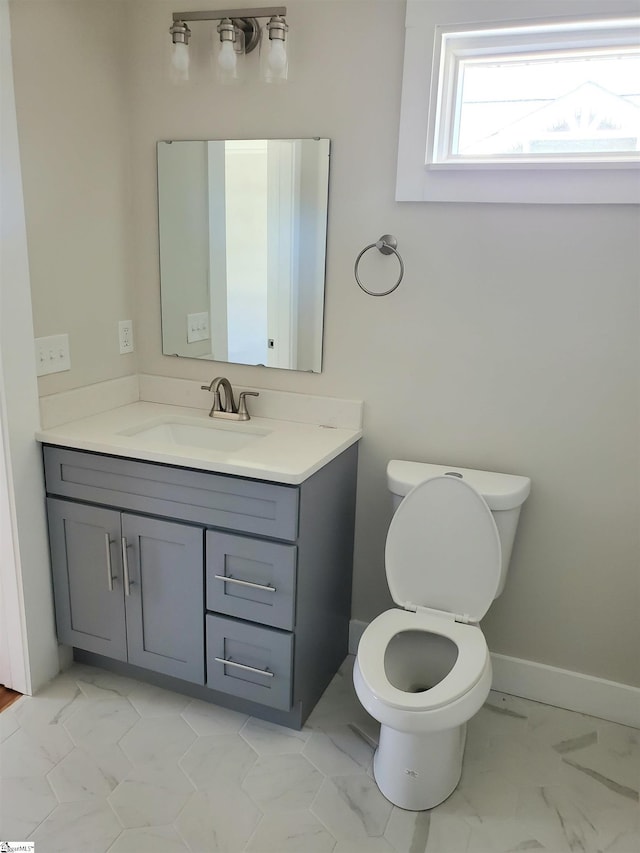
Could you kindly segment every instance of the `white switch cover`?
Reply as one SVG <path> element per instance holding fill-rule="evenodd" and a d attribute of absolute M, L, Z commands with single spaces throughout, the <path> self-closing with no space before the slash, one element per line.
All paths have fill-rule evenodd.
<path fill-rule="evenodd" d="M 187 342 L 192 343 L 198 341 L 209 339 L 209 312 L 201 312 L 187 315 Z"/>
<path fill-rule="evenodd" d="M 35 348 L 37 375 L 40 376 L 53 373 L 66 371 L 71 369 L 69 344 L 69 339 L 68 334 L 59 334 L 35 339 Z"/>
<path fill-rule="evenodd" d="M 119 340 L 119 348 L 120 354 L 126 354 L 134 351 L 133 328 L 132 320 L 124 320 L 118 322 Z"/>

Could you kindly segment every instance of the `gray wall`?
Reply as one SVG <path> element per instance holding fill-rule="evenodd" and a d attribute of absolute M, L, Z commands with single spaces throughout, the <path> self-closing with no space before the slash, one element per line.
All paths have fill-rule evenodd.
<path fill-rule="evenodd" d="M 205 24 L 193 26 L 194 79 L 187 88 L 172 88 L 165 68 L 171 11 L 195 3 L 131 0 L 127 6 L 132 46 L 123 72 L 114 64 L 109 81 L 124 77 L 123 135 L 131 178 L 127 203 L 112 209 L 101 239 L 113 242 L 117 225 L 132 235 L 128 285 L 136 299 L 137 367 L 144 372 L 202 380 L 217 372 L 198 362 L 161 356 L 154 143 L 161 138 L 330 137 L 332 142 L 323 374 L 317 376 L 234 365 L 223 369 L 232 381 L 243 385 L 365 399 L 365 434 L 360 453 L 353 616 L 366 621 L 390 605 L 381 557 L 390 504 L 384 486 L 388 458 L 419 459 L 524 474 L 533 478 L 533 493 L 525 506 L 506 589 L 483 623 L 491 650 L 627 683 L 639 684 L 639 395 L 640 344 L 638 207 L 614 206 L 447 205 L 395 203 L 394 192 L 404 30 L 404 3 L 394 0 L 294 0 L 288 4 L 292 38 L 291 82 L 281 88 L 249 83 L 237 88 L 219 88 L 210 80 L 205 54 L 210 33 Z M 31 188 L 37 182 L 48 205 L 57 162 L 33 133 L 55 117 L 35 91 L 42 81 L 69 69 L 52 69 L 50 55 L 33 49 L 33 38 L 45 38 L 48 21 L 66 10 L 101 6 L 89 0 L 14 3 L 21 26 L 13 33 L 25 174 Z M 388 299 L 371 299 L 356 288 L 352 263 L 362 247 L 388 231 L 397 236 L 407 269 L 402 286 Z M 48 334 L 44 269 L 60 224 L 50 215 L 47 235 L 33 225 L 34 191 L 26 194 L 38 334 Z M 112 310 L 115 296 L 74 259 L 53 284 L 71 324 L 80 309 L 74 294 L 86 287 L 94 305 Z M 120 156 L 118 147 L 87 144 L 80 147 L 106 183 Z M 75 349 L 87 368 L 62 380 L 71 388 L 101 375 L 93 347 L 79 341 Z M 75 73 L 71 86 L 99 60 L 73 50 L 64 52 Z M 76 110 L 64 101 L 56 105 L 69 113 L 65 133 L 78 144 Z M 583 10 L 612 12 L 613 2 L 584 0 Z M 73 225 L 79 242 L 95 227 L 90 217 Z M 571 2 L 538 3 L 536 9 L 576 9 Z M 114 359 L 101 371 L 119 376 L 122 360 Z M 396 269 L 390 257 L 382 283 L 395 278 Z M 321 32 L 333 36 L 330 60 Z"/>
<path fill-rule="evenodd" d="M 127 65 L 128 47 L 123 39 L 124 14 L 130 4 L 97 0 L 11 0 L 10 7 L 17 116 L 23 174 L 35 336 L 69 333 L 72 371 L 39 378 L 40 394 L 48 394 L 135 372 L 136 355 L 119 356 L 117 321 L 132 318 L 134 304 L 132 282 L 129 273 L 131 263 L 129 94 Z"/>

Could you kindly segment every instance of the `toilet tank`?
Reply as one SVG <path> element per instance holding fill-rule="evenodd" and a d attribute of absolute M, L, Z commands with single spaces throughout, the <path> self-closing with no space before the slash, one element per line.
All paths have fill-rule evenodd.
<path fill-rule="evenodd" d="M 485 500 L 492 513 L 500 536 L 502 556 L 500 580 L 496 594 L 496 598 L 502 593 L 505 584 L 521 507 L 529 494 L 531 482 L 528 477 L 477 470 L 458 467 L 398 460 L 391 460 L 387 467 L 387 475 L 388 487 L 392 495 L 394 512 L 405 495 L 419 483 L 430 478 L 447 474 L 458 476 L 467 481 Z"/>

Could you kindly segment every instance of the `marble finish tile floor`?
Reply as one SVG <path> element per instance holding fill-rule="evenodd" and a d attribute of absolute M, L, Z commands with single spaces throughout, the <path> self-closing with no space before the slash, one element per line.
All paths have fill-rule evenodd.
<path fill-rule="evenodd" d="M 640 731 L 495 692 L 469 725 L 463 775 L 459 787 L 447 801 L 429 812 L 410 813 L 393 806 L 379 792 L 372 777 L 372 757 L 377 736 L 376 725 L 360 707 L 351 683 L 352 658 L 348 658 L 300 733 L 87 666 L 74 665 L 34 698 L 24 697 L 0 715 L 0 839 L 35 841 L 36 853 L 332 853 L 494 853 L 517 851 L 637 853 L 640 849 Z"/>

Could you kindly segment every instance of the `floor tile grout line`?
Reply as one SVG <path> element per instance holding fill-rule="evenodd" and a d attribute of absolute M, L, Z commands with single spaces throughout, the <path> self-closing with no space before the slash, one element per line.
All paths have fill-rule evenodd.
<path fill-rule="evenodd" d="M 178 825 L 178 821 L 180 817 L 187 807 L 187 806 L 194 795 L 194 793 L 189 795 L 187 800 L 176 816 L 173 820 L 170 825 L 174 828 L 180 839 L 184 844 L 188 850 L 192 850 L 191 846 L 188 842 L 186 838 L 182 833 Z M 196 789 L 195 794 L 204 793 L 197 790 Z"/>
<path fill-rule="evenodd" d="M 179 714 L 180 717 L 187 725 L 193 731 L 197 738 L 201 737 L 201 736 L 197 731 L 193 725 L 189 723 L 189 721 L 184 717 L 184 713 L 187 709 L 189 706 L 188 704 L 186 708 Z"/>
<path fill-rule="evenodd" d="M 46 783 L 56 804 L 46 816 L 41 819 L 28 836 L 27 841 L 61 804 L 48 778 L 48 776 L 61 762 L 65 756 L 57 761 L 51 769 L 41 776 Z M 22 726 L 16 717 L 16 721 L 19 727 L 2 743 L 5 743 L 11 739 L 11 737 L 21 731 L 28 737 L 32 739 L 26 729 Z M 35 697 L 24 696 L 24 699 L 31 699 Z"/>
<path fill-rule="evenodd" d="M 247 852 L 248 847 L 252 840 L 255 836 L 259 828 L 263 822 L 266 816 L 266 814 L 262 809 L 258 807 L 253 798 L 249 798 L 253 801 L 260 813 L 260 817 L 254 829 L 249 838 L 243 847 L 243 853 Z M 246 791 L 248 797 L 250 796 Z"/>
<path fill-rule="evenodd" d="M 105 852 L 105 853 L 109 853 L 113 850 L 114 846 L 117 842 L 122 836 L 125 830 L 123 828 L 117 837 L 116 837 L 110 845 Z"/>
<path fill-rule="evenodd" d="M 51 792 L 56 804 L 53 808 L 37 825 L 29 834 L 27 839 L 28 841 L 31 837 L 37 830 L 49 817 L 58 807 L 60 803 L 48 780 L 45 775 L 45 780 L 49 786 Z"/>
<path fill-rule="evenodd" d="M 320 793 L 323 782 L 319 788 L 308 809 L 325 828 L 334 839 L 335 837 L 324 820 L 313 809 L 314 805 Z M 390 803 L 391 808 L 382 832 L 379 836 L 369 836 L 369 838 L 380 838 L 385 839 L 385 833 L 395 805 L 389 801 L 385 797 L 385 801 Z M 325 775 L 325 781 L 329 780 L 333 781 L 334 778 L 344 778 L 352 776 L 365 775 L 368 774 L 355 774 L 338 774 L 330 776 Z M 390 847 L 395 850 L 395 846 L 388 842 Z M 336 839 L 336 847 L 339 842 L 340 844 L 340 839 Z"/>
<path fill-rule="evenodd" d="M 326 823 L 313 809 L 315 803 L 320 792 L 321 785 L 313 800 L 308 809 L 311 814 L 312 814 L 325 829 L 331 837 L 335 839 L 334 850 L 340 840 L 335 836 Z M 325 780 L 329 777 L 325 777 Z"/>

